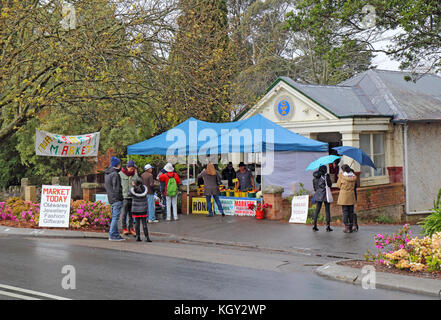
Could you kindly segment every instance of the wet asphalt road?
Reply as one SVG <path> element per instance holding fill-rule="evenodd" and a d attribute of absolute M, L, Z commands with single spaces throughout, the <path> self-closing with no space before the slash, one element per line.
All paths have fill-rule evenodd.
<path fill-rule="evenodd" d="M 12 299 L 6 293 L 16 292 L 12 290 L 3 290 L 1 286 L 5 285 L 32 290 L 71 299 L 92 300 L 96 299 L 137 300 L 141 299 L 176 300 L 244 300 L 252 299 L 275 300 L 312 299 L 427 299 L 429 297 L 384 290 L 365 290 L 360 287 L 324 279 L 311 272 L 281 272 L 244 267 L 225 263 L 217 263 L 135 252 L 78 245 L 68 240 L 61 241 L 40 239 L 26 239 L 14 237 L 0 237 L 0 300 Z M 61 274 L 64 265 L 71 265 L 75 267 L 76 289 L 66 290 L 62 288 L 62 281 L 66 274 Z M 159 245 L 142 243 L 138 245 Z M 166 245 L 160 250 L 168 250 Z M 179 246 L 179 244 L 170 244 L 170 246 Z"/>

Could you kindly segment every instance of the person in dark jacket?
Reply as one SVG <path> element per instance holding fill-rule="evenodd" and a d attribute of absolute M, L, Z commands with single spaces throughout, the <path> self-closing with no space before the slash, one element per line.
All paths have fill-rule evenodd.
<path fill-rule="evenodd" d="M 148 189 L 143 183 L 141 179 L 137 178 L 132 181 L 132 186 L 130 189 L 130 194 L 132 197 L 132 205 L 131 209 L 132 211 L 132 215 L 135 220 L 136 241 L 141 241 L 140 232 L 140 225 L 142 222 L 146 242 L 152 242 L 149 236 L 147 222 L 147 215 L 148 208 L 147 197 Z"/>
<path fill-rule="evenodd" d="M 119 218 L 121 213 L 123 197 L 122 192 L 122 188 L 121 181 L 119 173 L 119 169 L 121 168 L 121 160 L 113 156 L 111 159 L 110 165 L 105 171 L 105 187 L 110 205 L 111 206 L 112 216 L 111 224 L 109 232 L 109 241 L 124 241 L 125 239 L 121 237 L 121 236 L 118 230 L 118 226 Z"/>
<path fill-rule="evenodd" d="M 314 178 L 313 181 L 313 185 L 315 193 L 314 195 L 314 199 L 316 203 L 316 208 L 314 216 L 314 222 L 313 231 L 320 231 L 317 227 L 317 220 L 323 203 L 325 204 L 326 220 L 327 224 L 326 231 L 328 232 L 333 231 L 330 226 L 330 204 L 327 200 L 326 191 L 326 186 L 330 187 L 332 184 L 330 176 L 327 172 L 327 166 L 321 166 L 318 171 L 313 173 Z"/>
<path fill-rule="evenodd" d="M 232 162 L 229 162 L 226 168 L 222 170 L 222 180 L 228 180 L 228 188 L 234 188 L 235 183 L 234 185 L 233 179 L 237 178 L 236 177 L 236 171 L 234 170 Z"/>

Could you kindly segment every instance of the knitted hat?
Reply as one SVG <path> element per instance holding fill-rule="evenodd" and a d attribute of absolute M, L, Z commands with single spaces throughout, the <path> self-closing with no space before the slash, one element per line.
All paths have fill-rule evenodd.
<path fill-rule="evenodd" d="M 128 168 L 133 167 L 137 168 L 133 160 L 129 160 L 126 166 Z"/>
<path fill-rule="evenodd" d="M 120 159 L 116 157 L 112 157 L 110 161 L 110 163 L 112 167 L 116 167 L 121 163 Z"/>

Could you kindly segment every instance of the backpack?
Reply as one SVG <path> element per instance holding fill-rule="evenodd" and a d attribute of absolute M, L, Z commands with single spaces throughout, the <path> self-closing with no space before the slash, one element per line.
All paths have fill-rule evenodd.
<path fill-rule="evenodd" d="M 169 177 L 169 179 L 167 183 L 166 190 L 167 196 L 172 197 L 176 196 L 177 194 L 177 184 L 173 174 L 173 176 L 171 177 Z"/>

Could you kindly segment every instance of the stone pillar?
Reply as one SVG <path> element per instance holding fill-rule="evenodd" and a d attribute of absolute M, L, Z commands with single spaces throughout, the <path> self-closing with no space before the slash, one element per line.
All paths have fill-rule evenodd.
<path fill-rule="evenodd" d="M 52 177 L 51 182 L 52 185 L 57 186 L 69 186 L 69 179 L 70 178 L 61 176 L 59 177 Z"/>
<path fill-rule="evenodd" d="M 265 209 L 265 218 L 272 220 L 279 220 L 284 217 L 283 206 L 283 202 L 282 195 L 284 191 L 284 188 L 279 186 L 273 186 L 264 186 L 262 190 L 263 195 L 264 203 L 271 205 L 271 208 Z"/>
<path fill-rule="evenodd" d="M 35 203 L 37 202 L 37 197 L 36 186 L 27 186 L 26 185 L 25 190 L 24 200 L 27 201 Z"/>
<path fill-rule="evenodd" d="M 26 200 L 26 191 L 28 187 L 34 186 L 35 189 L 35 179 L 33 178 L 22 178 L 21 181 L 20 192 L 20 196 L 23 200 L 30 201 L 32 200 Z M 28 191 L 29 193 L 28 192 L 29 197 L 27 198 L 31 197 L 31 195 L 32 191 Z M 36 188 L 33 192 L 36 194 Z M 31 198 L 34 199 L 34 197 Z M 36 202 L 36 197 L 35 200 Z"/>
<path fill-rule="evenodd" d="M 88 201 L 95 201 L 95 196 L 97 192 L 97 188 L 98 190 L 100 186 L 98 183 L 84 183 L 80 185 L 83 191 L 83 200 Z"/>

